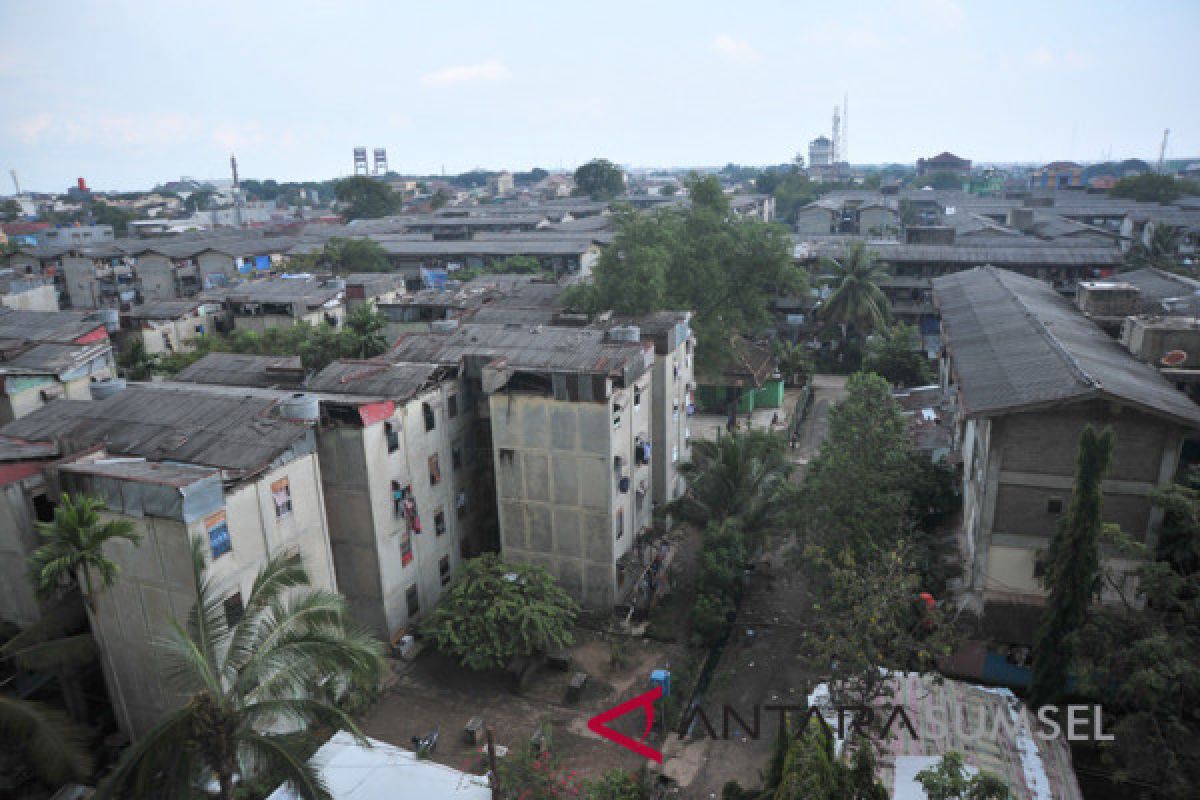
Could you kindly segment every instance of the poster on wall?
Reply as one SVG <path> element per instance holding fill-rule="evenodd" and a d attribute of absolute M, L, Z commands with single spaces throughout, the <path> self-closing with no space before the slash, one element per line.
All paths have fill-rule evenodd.
<path fill-rule="evenodd" d="M 211 554 L 214 560 L 232 549 L 230 535 L 228 529 L 225 511 L 222 510 L 206 517 L 204 523 L 207 531 Z"/>

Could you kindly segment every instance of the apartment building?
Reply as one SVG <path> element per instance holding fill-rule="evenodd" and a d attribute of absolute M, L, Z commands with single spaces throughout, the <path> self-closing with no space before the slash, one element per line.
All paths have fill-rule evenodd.
<path fill-rule="evenodd" d="M 235 620 L 259 570 L 271 555 L 299 552 L 317 588 L 337 589 L 313 427 L 309 421 L 283 418 L 296 410 L 272 398 L 220 396 L 189 390 L 132 388 L 91 402 L 61 400 L 0 429 L 0 436 L 28 447 L 55 448 L 57 460 L 43 469 L 51 498 L 63 492 L 101 496 L 109 507 L 106 515 L 128 519 L 142 538 L 140 543 L 113 542 L 107 552 L 121 570 L 114 586 L 100 595 L 90 619 L 121 730 L 135 739 L 185 698 L 175 695 L 159 668 L 153 641 L 171 618 L 184 619 L 194 600 L 190 542 L 201 542 L 207 564 L 207 579 L 222 599 L 228 619 Z M 18 531 L 0 533 L 6 551 L 19 548 Z"/>
<path fill-rule="evenodd" d="M 961 544 L 964 569 L 963 602 L 1003 629 L 1001 641 L 1020 642 L 1031 635 L 1044 598 L 1037 567 L 1038 553 L 1045 549 L 1069 506 L 1079 434 L 1086 425 L 1113 428 L 1117 439 L 1112 468 L 1104 485 L 1104 522 L 1119 524 L 1124 532 L 1152 547 L 1162 511 L 1152 506 L 1150 493 L 1171 483 L 1180 465 L 1183 442 L 1200 427 L 1200 409 L 1149 365 L 1141 362 L 1075 309 L 1072 302 L 1041 281 L 998 268 L 984 267 L 934 279 L 935 300 L 940 311 L 945 347 L 940 377 L 956 412 L 955 442 L 963 462 L 964 528 Z M 1116 571 L 1130 574 L 1137 564 L 1110 555 L 1105 562 Z"/>

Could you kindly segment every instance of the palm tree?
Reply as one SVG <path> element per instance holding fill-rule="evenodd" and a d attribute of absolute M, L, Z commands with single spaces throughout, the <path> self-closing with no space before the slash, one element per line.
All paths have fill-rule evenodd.
<path fill-rule="evenodd" d="M 0 695 L 0 731 L 11 737 L 32 769 L 44 784 L 53 787 L 71 780 L 85 781 L 92 772 L 92 761 L 87 748 L 87 731 L 62 712 L 39 703 L 12 696 Z M 52 673 L 58 677 L 70 709 L 73 690 L 78 690 L 72 670 L 95 659 L 95 643 L 87 629 L 87 621 L 80 604 L 61 603 L 36 622 L 9 639 L 0 649 L 0 659 L 23 670 Z"/>
<path fill-rule="evenodd" d="M 74 498 L 64 492 L 61 497 L 61 504 L 55 509 L 54 522 L 36 524 L 37 533 L 46 541 L 29 558 L 36 589 L 44 597 L 76 580 L 81 581 L 80 590 L 86 604 L 94 613 L 96 592 L 112 586 L 118 571 L 117 565 L 104 554 L 104 547 L 110 541 L 124 539 L 136 544 L 142 539 L 135 531 L 131 521 L 124 519 L 101 521 L 99 513 L 107 508 L 101 499 L 82 495 Z"/>
<path fill-rule="evenodd" d="M 820 316 L 831 322 L 844 323 L 862 333 L 867 333 L 886 326 L 890 304 L 878 285 L 887 273 L 875 260 L 875 252 L 867 250 L 862 242 L 858 241 L 847 247 L 840 259 L 822 259 L 823 266 L 834 274 L 837 286 L 818 312 Z"/>
<path fill-rule="evenodd" d="M 173 619 L 160 645 L 165 672 L 189 698 L 183 707 L 168 714 L 125 753 L 109 778 L 100 785 L 96 800 L 133 797 L 183 797 L 215 779 L 221 800 L 233 800 L 236 786 L 269 775 L 282 775 L 302 800 L 326 800 L 329 795 L 319 776 L 307 761 L 295 732 L 304 732 L 314 723 L 349 730 L 362 739 L 350 717 L 336 705 L 338 696 L 354 686 L 376 685 L 385 671 L 382 644 L 348 622 L 345 601 L 337 593 L 313 589 L 299 555 L 272 558 L 256 578 L 241 619 L 229 626 L 222 602 L 206 579 L 204 545 L 193 541 L 195 604 L 184 625 Z"/>
<path fill-rule="evenodd" d="M 369 358 L 383 353 L 388 348 L 388 341 L 385 332 L 388 319 L 372 305 L 364 304 L 346 317 L 345 329 L 354 336 L 355 355 L 359 358 Z"/>
<path fill-rule="evenodd" d="M 790 488 L 788 478 L 793 467 L 786 457 L 785 443 L 778 435 L 764 431 L 750 431 L 721 436 L 717 441 L 702 440 L 692 443 L 692 461 L 681 465 L 680 470 L 688 485 L 688 491 L 668 506 L 668 510 L 682 519 L 702 527 L 711 522 L 722 522 L 735 516 L 747 533 L 761 540 L 782 525 L 789 504 L 782 502 Z"/>
<path fill-rule="evenodd" d="M 1180 235 L 1178 229 L 1168 225 L 1160 225 L 1153 227 L 1149 244 L 1144 244 L 1140 241 L 1130 248 L 1126 260 L 1131 267 L 1138 268 L 1152 267 L 1169 271 L 1178 271 L 1179 265 L 1177 257 L 1180 241 Z"/>

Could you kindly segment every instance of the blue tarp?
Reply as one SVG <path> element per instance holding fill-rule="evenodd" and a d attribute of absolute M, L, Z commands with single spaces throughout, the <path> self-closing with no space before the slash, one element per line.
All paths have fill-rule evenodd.
<path fill-rule="evenodd" d="M 448 273 L 445 269 L 429 269 L 422 267 L 420 273 L 422 284 L 425 288 L 443 289 L 447 287 Z"/>
<path fill-rule="evenodd" d="M 271 265 L 269 256 L 265 255 L 260 255 L 254 257 L 254 266 L 257 271 L 266 271 L 270 269 Z"/>

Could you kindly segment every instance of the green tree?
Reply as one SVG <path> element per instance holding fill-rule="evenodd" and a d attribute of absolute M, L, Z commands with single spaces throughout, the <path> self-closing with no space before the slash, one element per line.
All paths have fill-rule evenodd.
<path fill-rule="evenodd" d="M 45 704 L 0 694 L 0 731 L 9 735 L 19 758 L 43 784 L 52 789 L 70 780 L 87 781 L 92 771 L 92 760 L 88 751 L 88 731 L 77 722 L 86 720 L 86 703 L 78 677 L 81 668 L 95 661 L 96 648 L 82 604 L 72 595 L 46 610 L 39 620 L 12 636 L 0 648 L 0 660 L 7 666 L 33 673 L 53 675 L 58 681 L 69 713 L 74 720 Z M 19 769 L 14 770 L 0 758 L 0 771 L 9 781 L 20 780 Z"/>
<path fill-rule="evenodd" d="M 826 730 L 815 721 L 809 721 L 803 733 L 793 738 L 785 760 L 781 779 L 774 792 L 767 795 L 771 800 L 887 800 L 888 791 L 875 777 L 875 764 L 871 744 L 859 741 L 849 764 L 835 755 L 832 738 Z"/>
<path fill-rule="evenodd" d="M 1149 172 L 1139 175 L 1121 178 L 1110 191 L 1110 196 L 1126 198 L 1141 202 L 1171 203 L 1185 194 L 1200 194 L 1200 187 L 1189 181 L 1180 181 L 1172 176 Z"/>
<path fill-rule="evenodd" d="M 98 789 L 96 799 L 194 796 L 199 786 L 215 777 L 221 800 L 234 800 L 238 780 L 244 785 L 265 774 L 278 775 L 304 800 L 327 800 L 331 795 L 307 758 L 308 736 L 278 733 L 281 726 L 307 733 L 315 725 L 361 733 L 337 701 L 352 686 L 374 686 L 386 672 L 382 645 L 349 622 L 344 598 L 333 592 L 313 589 L 300 555 L 272 557 L 255 579 L 240 621 L 229 625 L 222 600 L 207 578 L 205 546 L 194 539 L 192 564 L 196 602 L 185 623 L 173 619 L 161 643 L 163 667 L 189 699 L 183 707 L 171 712 L 128 749 Z"/>
<path fill-rule="evenodd" d="M 12 222 L 20 218 L 23 214 L 21 205 L 14 199 L 7 199 L 0 202 L 0 221 L 7 222 Z"/>
<path fill-rule="evenodd" d="M 1051 541 L 1045 557 L 1042 581 L 1049 593 L 1035 642 L 1030 702 L 1033 707 L 1056 702 L 1066 690 L 1071 667 L 1076 651 L 1078 631 L 1087 619 L 1089 605 L 1096 592 L 1100 569 L 1099 541 L 1102 530 L 1103 481 L 1111 465 L 1115 439 L 1111 428 L 1098 433 L 1091 425 L 1084 428 L 1079 440 L 1074 485 L 1067 513 Z"/>
<path fill-rule="evenodd" d="M 208 188 L 191 192 L 184 201 L 184 209 L 191 213 L 207 210 L 212 199 L 215 195 L 215 190 Z"/>
<path fill-rule="evenodd" d="M 30 556 L 29 561 L 35 586 L 39 594 L 47 596 L 67 585 L 78 582 L 82 598 L 90 610 L 94 611 L 96 594 L 113 585 L 118 573 L 117 564 L 105 554 L 105 545 L 121 539 L 138 545 L 140 538 L 129 519 L 102 520 L 99 514 L 107 508 L 102 500 L 84 495 L 72 496 L 63 492 L 59 506 L 54 509 L 54 521 L 36 523 L 36 531 L 44 541 Z"/>
<path fill-rule="evenodd" d="M 894 385 L 904 387 L 927 385 L 932 379 L 929 361 L 923 350 L 915 328 L 902 323 L 897 323 L 877 333 L 868 340 L 862 370 L 880 375 Z"/>
<path fill-rule="evenodd" d="M 700 567 L 697 577 L 697 593 L 692 613 L 692 629 L 695 642 L 707 646 L 715 645 L 726 635 L 742 595 L 742 582 L 746 561 L 746 534 L 739 520 L 731 518 L 720 522 L 710 521 L 702 531 Z"/>
<path fill-rule="evenodd" d="M 374 240 L 365 238 L 347 238 L 333 237 L 326 243 L 321 254 L 320 262 L 323 267 L 337 274 L 388 272 L 391 268 L 385 248 Z"/>
<path fill-rule="evenodd" d="M 715 441 L 699 440 L 692 443 L 692 460 L 680 466 L 680 472 L 687 482 L 687 493 L 668 505 L 668 510 L 683 520 L 701 527 L 711 522 L 720 523 L 735 516 L 744 530 L 754 535 L 753 548 L 762 545 L 766 538 L 782 529 L 790 511 L 790 503 L 785 501 L 793 489 L 788 479 L 793 467 L 786 455 L 786 446 L 781 436 L 765 431 L 725 434 Z"/>
<path fill-rule="evenodd" d="M 448 192 L 443 188 L 438 188 L 433 194 L 430 199 L 430 205 L 433 210 L 438 210 L 448 205 L 451 198 Z"/>
<path fill-rule="evenodd" d="M 797 211 L 817 199 L 822 189 L 798 169 L 792 169 L 782 175 L 775 183 L 772 192 L 776 202 L 776 213 L 779 219 L 790 222 L 794 221 Z"/>
<path fill-rule="evenodd" d="M 829 322 L 847 324 L 855 333 L 865 333 L 885 327 L 889 311 L 889 304 L 878 284 L 887 274 L 876 262 L 875 252 L 867 250 L 862 241 L 857 241 L 847 247 L 840 259 L 825 258 L 821 260 L 822 267 L 833 275 L 833 292 L 818 310 L 819 316 Z"/>
<path fill-rule="evenodd" d="M 508 564 L 493 553 L 470 560 L 460 569 L 452 588 L 444 594 L 437 608 L 423 621 L 422 630 L 439 649 L 458 658 L 462 665 L 474 670 L 504 667 L 514 659 L 568 646 L 573 640 L 571 629 L 578 613 L 578 606 L 558 585 L 544 568 L 523 564 Z"/>
<path fill-rule="evenodd" d="M 618 230 L 612 246 L 604 250 L 594 270 L 594 284 L 574 287 L 565 294 L 566 303 L 592 311 L 611 310 L 626 314 L 639 314 L 661 309 L 694 310 L 692 325 L 698 337 L 698 369 L 703 375 L 718 371 L 731 355 L 731 342 L 738 333 L 755 334 L 773 324 L 768 302 L 780 290 L 801 287 L 804 275 L 793 265 L 791 237 L 783 226 L 736 218 L 729 210 L 728 201 L 714 176 L 690 178 L 687 183 L 692 202 L 690 209 L 660 209 L 646 215 L 628 211 L 618 214 Z"/>
<path fill-rule="evenodd" d="M 803 641 L 813 669 L 827 675 L 831 696 L 837 705 L 873 707 L 894 694 L 894 680 L 880 670 L 927 673 L 936 670 L 937 659 L 951 653 L 955 635 L 941 608 L 926 609 L 918 598 L 924 587 L 911 546 L 901 539 L 888 547 L 857 555 L 850 548 L 833 549 L 811 546 L 804 550 L 803 563 L 817 601 L 812 607 L 813 626 Z"/>
<path fill-rule="evenodd" d="M 776 339 L 772 346 L 773 354 L 777 361 L 780 372 L 788 383 L 794 385 L 802 385 L 814 373 L 814 363 L 808 347 L 799 343 L 791 343 L 781 339 Z"/>
<path fill-rule="evenodd" d="M 668 183 L 661 186 L 659 192 L 661 196 L 672 197 L 679 193 L 679 186 L 674 183 Z"/>
<path fill-rule="evenodd" d="M 1180 271 L 1179 255 L 1180 237 L 1179 230 L 1172 225 L 1154 225 L 1149 243 L 1137 242 L 1130 248 L 1126 255 L 1126 263 L 1133 268 L 1141 268 L 1150 267 L 1172 272 Z"/>
<path fill-rule="evenodd" d="M 927 187 L 944 190 L 953 189 L 960 189 L 963 185 L 964 179 L 955 173 L 947 171 L 939 171 L 928 175 L 919 177 L 914 180 L 913 186 L 918 187 Z"/>
<path fill-rule="evenodd" d="M 369 177 L 360 175 L 343 179 L 336 183 L 334 189 L 336 198 L 341 208 L 341 212 L 347 220 L 379 218 L 396 213 L 402 205 L 402 197 L 393 191 L 387 184 Z"/>
<path fill-rule="evenodd" d="M 385 333 L 388 322 L 387 317 L 371 304 L 364 304 L 348 315 L 345 322 L 346 332 L 352 335 L 356 343 L 358 358 L 366 359 L 379 355 L 386 351 L 388 343 Z"/>
<path fill-rule="evenodd" d="M 594 200 L 610 200 L 624 193 L 625 189 L 625 179 L 623 171 L 609 160 L 600 158 L 591 160 L 577 168 L 574 173 L 574 180 L 579 193 L 590 197 Z"/>
<path fill-rule="evenodd" d="M 800 494 L 801 532 L 808 541 L 834 549 L 849 548 L 860 558 L 867 558 L 870 551 L 889 548 L 910 526 L 911 485 L 913 450 L 903 413 L 892 396 L 890 387 L 882 377 L 869 373 L 858 373 L 847 379 L 847 397 L 829 411 L 829 434 L 808 466 Z"/>
<path fill-rule="evenodd" d="M 981 771 L 974 775 L 969 775 L 965 768 L 963 756 L 957 752 L 952 751 L 945 754 L 938 764 L 917 773 L 915 777 L 922 787 L 928 800 L 1009 800 L 1011 794 L 1006 783 L 998 776 L 989 772 Z"/>
<path fill-rule="evenodd" d="M 114 235 L 119 237 L 127 235 L 129 222 L 136 218 L 136 214 L 128 210 L 111 205 L 101 200 L 97 200 L 87 205 L 87 210 L 94 224 L 113 226 Z"/>

